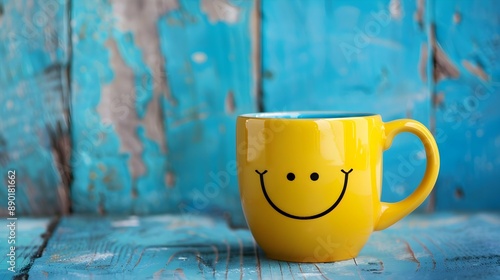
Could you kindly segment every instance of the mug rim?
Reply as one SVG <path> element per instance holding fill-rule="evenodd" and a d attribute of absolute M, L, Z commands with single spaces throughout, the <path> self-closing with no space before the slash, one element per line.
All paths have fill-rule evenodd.
<path fill-rule="evenodd" d="M 332 120 L 341 119 L 350 119 L 357 118 L 374 117 L 379 115 L 379 114 L 372 113 L 356 112 L 350 111 L 283 111 L 279 112 L 268 112 L 248 113 L 237 116 L 242 118 L 261 119 L 275 119 L 298 120 L 313 120 L 328 119 Z"/>

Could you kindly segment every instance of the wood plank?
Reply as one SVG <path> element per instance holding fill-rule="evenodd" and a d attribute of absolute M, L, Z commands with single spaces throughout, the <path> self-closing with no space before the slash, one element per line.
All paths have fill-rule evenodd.
<path fill-rule="evenodd" d="M 391 1 L 387 0 L 369 1 L 327 1 L 281 0 L 263 2 L 262 38 L 263 80 L 263 101 L 265 111 L 302 110 L 331 110 L 378 113 L 387 121 L 399 118 L 413 118 L 430 126 L 430 94 L 427 84 L 427 48 L 426 19 L 424 1 Z M 402 134 L 396 138 L 391 149 L 384 154 L 383 200 L 391 202 L 400 200 L 409 195 L 421 180 L 425 164 L 423 147 L 416 137 Z"/>
<path fill-rule="evenodd" d="M 236 186 L 234 129 L 236 114 L 256 110 L 254 50 L 252 46 L 252 26 L 256 10 L 254 1 L 159 1 L 94 1 L 76 1 L 72 6 L 72 16 L 74 24 L 72 77 L 73 101 L 73 135 L 75 147 L 74 168 L 74 184 L 72 189 L 73 209 L 78 213 L 128 213 L 143 214 L 186 211 L 234 214 L 236 221 L 243 222 Z"/>
<path fill-rule="evenodd" d="M 254 242 L 248 230 L 230 228 L 224 220 L 204 216 L 182 215 L 168 215 L 141 217 L 97 217 L 75 216 L 63 218 L 49 242 L 42 257 L 35 260 L 29 274 L 32 278 L 101 277 L 160 278 L 190 279 L 194 278 L 227 279 L 294 279 L 298 278 L 331 279 L 403 278 L 407 279 L 468 277 L 481 278 L 496 277 L 500 271 L 500 244 L 497 239 L 500 232 L 500 213 L 454 214 L 450 212 L 428 215 L 414 214 L 385 231 L 375 232 L 366 246 L 355 260 L 331 263 L 301 264 L 269 260 Z"/>
<path fill-rule="evenodd" d="M 181 200 L 180 205 L 180 212 L 189 212 L 223 214 L 239 226 L 245 224 L 241 209 L 236 173 L 235 118 L 239 114 L 257 111 L 257 63 L 259 59 L 255 42 L 259 34 L 255 26 L 259 20 L 255 1 L 228 1 L 224 0 L 212 1 L 201 1 L 180 1 L 181 8 L 168 14 L 159 24 L 162 35 L 162 51 L 167 58 L 166 68 L 168 73 L 172 73 L 169 80 L 172 101 L 166 104 L 166 125 L 171 164 L 170 174 L 175 180 L 174 188 L 180 191 Z"/>
<path fill-rule="evenodd" d="M 434 97 L 436 131 L 440 136 L 440 146 L 443 162 L 437 186 L 437 209 L 498 209 L 498 198 L 500 194 L 500 186 L 498 182 L 498 175 L 500 171 L 500 137 L 497 130 L 500 125 L 500 54 L 499 50 L 500 42 L 500 22 L 498 16 L 500 9 L 496 1 L 471 2 L 465 0 L 452 3 L 440 1 L 432 1 L 432 7 L 434 11 L 435 35 L 436 62 L 439 66 L 439 71 L 435 74 Z"/>
<path fill-rule="evenodd" d="M 52 220 L 48 218 L 19 218 L 16 220 L 11 220 L 3 219 L 0 229 L 0 236 L 2 236 L 2 240 L 0 243 L 0 279 L 10 279 L 16 276 L 26 276 L 35 258 L 41 254 L 41 249 L 49 236 L 49 229 L 50 225 L 55 223 L 56 219 Z M 14 267 L 10 269 L 11 265 L 9 262 L 11 257 L 8 254 L 14 255 L 15 259 Z M 14 235 L 11 235 L 11 222 L 15 222 L 15 231 Z M 15 247 L 14 253 L 11 252 L 11 246 Z M 9 235 L 14 237 L 12 239 L 8 239 Z M 14 240 L 10 244 L 8 240 Z"/>
<path fill-rule="evenodd" d="M 51 215 L 69 212 L 68 189 L 71 175 L 69 161 L 71 151 L 69 133 L 69 91 L 67 75 L 68 55 L 68 28 L 69 22 L 67 12 L 68 5 L 66 0 L 37 1 L 21 1 L 0 1 L 0 62 L 0 120 L 0 173 L 3 179 L 8 170 L 15 170 L 17 175 L 16 181 L 17 191 L 16 199 L 18 215 Z M 0 205 L 0 215 L 7 216 L 7 188 L 0 188 L 0 197 L 5 198 Z"/>
<path fill-rule="evenodd" d="M 145 213 L 169 209 L 169 203 L 165 203 L 172 192 L 164 183 L 166 167 L 165 131 L 163 125 L 163 100 L 168 91 L 164 69 L 164 57 L 160 54 L 156 22 L 161 15 L 175 7 L 175 3 L 168 2 L 152 1 L 140 5 L 139 1 L 127 2 L 75 1 L 70 9 L 73 22 L 72 91 L 73 118 L 72 125 L 75 152 L 72 161 L 74 169 L 74 181 L 71 194 L 74 212 L 113 213 Z M 146 201 L 151 205 L 140 208 Z"/>
<path fill-rule="evenodd" d="M 500 217 L 498 213 L 482 214 L 462 214 L 440 213 L 431 216 L 421 215 L 415 215 L 382 232 L 376 232 L 372 237 L 357 259 L 359 263 L 377 263 L 384 272 L 405 273 L 412 279 L 433 278 L 444 278 L 451 277 L 484 279 L 497 276 L 500 269 L 498 265 L 500 258 L 500 244 L 497 237 L 500 233 Z"/>

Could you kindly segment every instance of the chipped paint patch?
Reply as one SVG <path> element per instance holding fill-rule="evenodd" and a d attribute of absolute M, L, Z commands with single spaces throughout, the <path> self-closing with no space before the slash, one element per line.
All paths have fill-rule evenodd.
<path fill-rule="evenodd" d="M 467 60 L 462 60 L 462 64 L 467 71 L 484 81 L 489 81 L 490 79 L 488 75 L 481 66 L 482 65 L 474 64 Z"/>
<path fill-rule="evenodd" d="M 136 227 L 140 225 L 139 220 L 137 216 L 132 216 L 127 219 L 123 220 L 112 221 L 111 226 L 116 228 L 125 227 Z"/>
<path fill-rule="evenodd" d="M 443 92 L 439 92 L 435 94 L 434 94 L 432 99 L 434 107 L 440 107 L 444 105 L 445 96 Z"/>
<path fill-rule="evenodd" d="M 420 52 L 420 56 L 419 60 L 418 67 L 419 74 L 422 80 L 422 81 L 426 82 L 428 77 L 427 76 L 428 55 L 428 48 L 427 43 L 421 43 Z"/>
<path fill-rule="evenodd" d="M 425 4 L 425 0 L 417 0 L 416 5 L 417 3 L 417 8 L 415 13 L 414 14 L 414 20 L 417 22 L 421 29 L 424 27 L 424 14 Z"/>
<path fill-rule="evenodd" d="M 401 4 L 401 0 L 391 0 L 389 4 L 389 11 L 391 15 L 391 18 L 398 20 L 399 20 L 404 16 L 404 12 L 403 7 Z"/>
<path fill-rule="evenodd" d="M 112 3 L 113 13 L 116 17 L 118 21 L 117 27 L 124 32 L 123 36 L 122 49 L 127 54 L 124 58 L 125 62 L 133 68 L 135 74 L 142 74 L 142 81 L 134 85 L 136 93 L 136 100 L 127 106 L 135 109 L 142 125 L 146 128 L 146 135 L 155 142 L 160 148 L 163 153 L 166 149 L 165 144 L 166 143 L 163 122 L 163 109 L 161 105 L 160 98 L 163 94 L 170 100 L 170 92 L 167 81 L 165 66 L 165 57 L 161 54 L 157 22 L 162 16 L 179 8 L 179 4 L 177 0 L 162 1 L 145 1 L 136 0 L 132 1 L 115 1 Z M 142 64 L 148 68 L 137 67 Z"/>
<path fill-rule="evenodd" d="M 442 80 L 451 78 L 454 79 L 458 78 L 461 75 L 458 69 L 436 40 L 435 26 L 433 25 L 430 29 L 429 39 L 430 41 L 433 53 L 433 57 L 434 65 L 433 74 L 434 82 L 436 83 Z"/>
<path fill-rule="evenodd" d="M 112 253 L 95 253 L 93 254 L 86 254 L 79 256 L 66 260 L 65 261 L 65 262 L 78 264 L 83 263 L 91 263 L 97 261 L 101 261 L 109 258 L 114 256 L 114 254 Z"/>
<path fill-rule="evenodd" d="M 191 55 L 191 59 L 196 63 L 200 63 L 199 64 L 203 63 L 207 61 L 207 55 L 203 52 L 196 52 Z"/>
<path fill-rule="evenodd" d="M 130 31 L 136 28 L 140 28 L 147 21 L 153 22 L 157 20 L 158 17 L 164 14 L 179 9 L 179 4 L 178 0 L 153 0 L 149 1 L 133 0 L 128 1 L 110 0 L 113 7 L 113 14 L 117 20 L 117 27 L 124 32 Z M 153 29 L 148 32 L 154 31 Z"/>
<path fill-rule="evenodd" d="M 102 119 L 108 120 L 113 124 L 114 128 L 120 139 L 120 153 L 131 154 L 128 165 L 133 179 L 145 174 L 145 165 L 140 155 L 143 150 L 143 143 L 139 140 L 136 129 L 139 123 L 139 119 L 133 105 L 136 99 L 134 80 L 134 71 L 125 62 L 118 48 L 118 44 L 116 40 L 111 39 L 106 44 L 111 54 L 109 64 L 115 75 L 114 79 L 109 84 L 102 86 L 102 93 L 99 105 L 97 107 L 97 111 L 100 115 Z"/>
<path fill-rule="evenodd" d="M 225 22 L 229 24 L 235 24 L 238 20 L 240 9 L 232 4 L 226 0 L 201 0 L 201 9 L 209 18 L 210 22 L 214 23 L 221 22 Z"/>
<path fill-rule="evenodd" d="M 165 176 L 165 185 L 170 188 L 172 188 L 174 187 L 176 182 L 175 181 L 175 174 L 173 172 L 169 171 L 168 171 Z"/>
<path fill-rule="evenodd" d="M 453 22 L 454 24 L 458 24 L 462 21 L 462 17 L 460 13 L 459 12 L 455 12 L 453 15 Z"/>
<path fill-rule="evenodd" d="M 229 91 L 226 96 L 225 103 L 225 109 L 226 113 L 231 114 L 235 112 L 236 108 L 235 98 L 233 92 L 231 91 Z"/>

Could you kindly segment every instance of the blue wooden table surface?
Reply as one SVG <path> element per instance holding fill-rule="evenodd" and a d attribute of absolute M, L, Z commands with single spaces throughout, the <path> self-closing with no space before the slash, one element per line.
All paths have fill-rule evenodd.
<path fill-rule="evenodd" d="M 28 272 L 35 258 L 42 255 L 44 244 L 48 239 L 47 233 L 50 227 L 51 220 L 47 218 L 40 218 L 36 219 L 32 218 L 24 218 L 20 220 L 9 220 L 5 219 L 5 224 L 0 227 L 0 234 L 4 239 L 0 244 L 0 275 L 3 279 L 7 279 L 14 275 L 22 275 Z M 14 256 L 14 263 L 10 263 L 11 260 L 11 256 Z M 14 223 L 15 226 L 11 228 L 11 223 Z M 11 247 L 15 247 L 15 249 L 11 251 Z"/>
<path fill-rule="evenodd" d="M 69 279 L 82 278 L 105 279 L 304 279 L 462 279 L 500 278 L 500 213 L 485 213 L 465 214 L 448 212 L 437 214 L 413 214 L 386 230 L 374 233 L 359 256 L 350 260 L 332 263 L 294 263 L 269 260 L 255 243 L 249 231 L 242 228 L 232 228 L 225 220 L 206 216 L 180 215 L 162 215 L 143 217 L 132 216 L 118 217 L 76 216 L 53 220 L 52 227 L 47 229 L 50 219 L 19 219 L 17 274 L 8 271 L 5 260 L 6 242 L 0 243 L 2 258 L 0 275 L 7 279 L 14 275 L 24 275 L 34 279 Z M 319 250 L 330 251 L 331 245 L 326 240 L 318 243 Z M 6 236 L 6 227 L 1 227 L 0 234 Z"/>

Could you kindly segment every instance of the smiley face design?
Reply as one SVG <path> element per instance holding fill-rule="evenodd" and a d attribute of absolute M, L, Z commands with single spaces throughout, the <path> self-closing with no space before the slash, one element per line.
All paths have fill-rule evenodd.
<path fill-rule="evenodd" d="M 338 206 L 342 199 L 346 191 L 348 183 L 348 177 L 353 170 L 352 167 L 349 171 L 340 170 L 344 175 L 344 182 L 341 193 L 337 199 L 333 202 L 331 206 L 323 211 L 316 214 L 305 216 L 300 216 L 291 214 L 283 210 L 273 202 L 268 193 L 266 189 L 264 176 L 269 170 L 264 170 L 263 172 L 255 171 L 260 177 L 260 183 L 263 194 L 271 207 L 276 211 L 286 217 L 299 220 L 310 220 L 319 218 L 328 214 Z M 315 181 L 319 179 L 319 174 L 315 172 L 310 174 L 310 180 Z M 287 173 L 287 180 L 292 181 L 296 178 L 294 173 Z"/>

